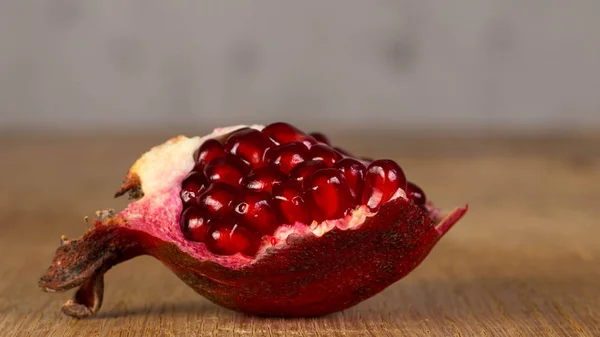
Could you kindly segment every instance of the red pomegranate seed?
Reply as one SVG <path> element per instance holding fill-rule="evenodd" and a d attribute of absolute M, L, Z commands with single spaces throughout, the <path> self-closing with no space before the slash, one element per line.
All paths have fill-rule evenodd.
<path fill-rule="evenodd" d="M 317 144 L 317 142 L 314 138 L 310 136 L 293 126 L 287 123 L 281 122 L 276 122 L 265 127 L 261 132 L 269 137 L 279 144 L 286 144 L 292 142 L 302 142 L 308 147 L 312 146 L 313 144 Z"/>
<path fill-rule="evenodd" d="M 289 175 L 291 179 L 295 179 L 301 181 L 311 174 L 318 170 L 323 169 L 328 167 L 323 160 L 309 160 L 303 162 L 299 164 L 291 170 Z"/>
<path fill-rule="evenodd" d="M 316 140 L 319 142 L 329 145 L 331 144 L 328 138 L 323 134 L 318 132 L 314 132 L 309 134 L 311 136 Z"/>
<path fill-rule="evenodd" d="M 361 201 L 363 187 L 364 183 L 364 179 L 366 168 L 362 163 L 355 159 L 351 158 L 344 158 L 337 162 L 333 167 L 341 172 L 344 176 L 347 184 L 354 199 L 357 203 Z"/>
<path fill-rule="evenodd" d="M 210 182 L 223 182 L 235 187 L 240 186 L 242 178 L 248 173 L 250 169 L 246 163 L 242 159 L 230 154 L 226 154 L 225 156 L 219 157 L 214 159 L 207 164 L 204 170 L 204 174 Z"/>
<path fill-rule="evenodd" d="M 377 210 L 382 204 L 390 199 L 399 187 L 406 191 L 406 185 L 407 183 L 405 175 L 403 171 L 398 164 L 391 160 L 382 159 L 374 161 L 368 166 L 365 176 L 365 181 L 362 199 L 362 204 L 365 204 L 372 211 Z"/>
<path fill-rule="evenodd" d="M 191 241 L 204 242 L 205 236 L 211 223 L 213 219 L 212 214 L 205 210 L 197 207 L 192 206 L 184 210 L 181 216 L 180 226 L 185 238 Z"/>
<path fill-rule="evenodd" d="M 307 178 L 306 187 L 307 192 L 310 193 L 313 203 L 315 220 L 320 221 L 340 218 L 347 214 L 355 205 L 350 190 L 342 173 L 334 168 L 328 168 L 317 171 Z"/>
<path fill-rule="evenodd" d="M 290 142 L 270 149 L 266 154 L 266 162 L 279 168 L 283 173 L 288 174 L 295 166 L 304 161 L 309 159 L 309 150 L 302 142 Z"/>
<path fill-rule="evenodd" d="M 265 235 L 269 235 L 273 234 L 279 224 L 277 212 L 272 205 L 272 200 L 269 193 L 263 192 L 258 192 L 246 191 L 238 200 L 234 208 L 234 214 L 241 222 L 245 227 Z"/>
<path fill-rule="evenodd" d="M 247 176 L 242 179 L 242 186 L 249 190 L 270 192 L 274 184 L 279 184 L 284 178 L 285 180 L 285 175 L 275 167 L 269 166 L 253 169 Z"/>
<path fill-rule="evenodd" d="M 232 154 L 240 157 L 249 162 L 252 168 L 257 168 L 265 165 L 264 159 L 264 155 L 267 150 L 276 144 L 266 135 L 257 130 L 246 128 L 237 131 L 230 135 L 224 143 L 225 150 Z"/>
<path fill-rule="evenodd" d="M 218 157 L 224 156 L 226 153 L 222 144 L 218 140 L 214 139 L 208 139 L 201 145 L 194 155 L 195 162 L 197 163 L 196 167 L 200 170 L 204 169 L 207 163 Z"/>
<path fill-rule="evenodd" d="M 329 167 L 333 166 L 337 161 L 343 158 L 341 154 L 332 148 L 327 145 L 323 144 L 316 144 L 310 148 L 310 155 L 313 160 L 323 160 L 327 165 Z"/>
<path fill-rule="evenodd" d="M 312 221 L 312 215 L 306 201 L 306 196 L 302 188 L 301 182 L 293 180 L 288 180 L 274 186 L 271 193 L 274 203 L 286 224 L 293 224 L 297 222 L 308 224 Z"/>
<path fill-rule="evenodd" d="M 196 199 L 202 191 L 206 188 L 207 184 L 207 180 L 203 173 L 196 171 L 191 171 L 182 182 L 182 187 L 180 195 L 183 205 L 187 206 L 196 203 Z"/>
<path fill-rule="evenodd" d="M 409 199 L 413 200 L 415 204 L 419 205 L 423 205 L 425 204 L 427 199 L 425 194 L 421 188 L 415 184 L 411 182 L 407 182 L 407 195 Z"/>
<path fill-rule="evenodd" d="M 249 230 L 242 226 L 233 219 L 228 217 L 225 217 L 217 221 L 213 221 L 205 237 L 205 244 L 208 250 L 215 254 L 224 255 L 232 255 L 240 252 L 246 255 L 255 255 L 260 245 L 260 238 Z"/>
<path fill-rule="evenodd" d="M 233 187 L 224 183 L 213 183 L 196 199 L 199 206 L 218 216 L 230 215 L 232 211 L 234 198 L 236 191 Z"/>

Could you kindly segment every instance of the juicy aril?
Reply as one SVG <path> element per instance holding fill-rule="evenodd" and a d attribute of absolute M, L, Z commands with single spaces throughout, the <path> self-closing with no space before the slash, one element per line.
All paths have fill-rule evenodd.
<path fill-rule="evenodd" d="M 80 287 L 74 296 L 62 307 L 65 314 L 80 318 L 95 314 L 100 309 L 103 295 L 103 275 L 114 265 L 140 255 L 147 254 L 159 259 L 183 281 L 203 296 L 222 306 L 250 314 L 280 316 L 308 316 L 323 315 L 350 307 L 374 295 L 406 275 L 422 262 L 436 243 L 468 209 L 459 207 L 445 217 L 427 200 L 423 191 L 415 184 L 406 180 L 405 172 L 392 160 L 367 161 L 353 157 L 343 150 L 331 147 L 327 138 L 321 134 L 307 134 L 286 123 L 275 123 L 268 126 L 237 126 L 217 129 L 207 137 L 176 137 L 144 154 L 129 171 L 117 197 L 128 192 L 133 201 L 121 213 L 101 212 L 92 229 L 79 239 L 69 241 L 64 237 L 51 266 L 39 282 L 41 289 L 51 292 Z"/>

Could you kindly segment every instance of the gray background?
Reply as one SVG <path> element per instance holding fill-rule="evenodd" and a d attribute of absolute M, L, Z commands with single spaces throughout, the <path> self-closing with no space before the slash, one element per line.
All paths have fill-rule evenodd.
<path fill-rule="evenodd" d="M 303 124 L 335 123 L 342 127 L 423 127 L 574 128 L 600 124 L 600 0 L 471 0 L 353 1 L 346 0 L 274 1 L 53 0 L 0 0 L 0 129 L 40 128 L 54 130 L 108 126 L 134 128 L 224 124 L 282 119 Z"/>

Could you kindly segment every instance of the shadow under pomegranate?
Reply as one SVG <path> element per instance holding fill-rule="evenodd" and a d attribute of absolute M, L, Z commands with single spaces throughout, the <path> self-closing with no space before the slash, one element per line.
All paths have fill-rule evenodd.
<path fill-rule="evenodd" d="M 198 293 L 221 306 L 253 315 L 298 317 L 323 315 L 348 308 L 378 293 L 406 275 L 420 264 L 439 240 L 466 212 L 468 208 L 457 208 L 444 218 L 417 186 L 408 182 L 399 166 L 393 162 L 382 160 L 365 163 L 330 147 L 327 139 L 318 133 L 314 137 L 283 123 L 275 123 L 264 128 L 260 126 L 222 128 L 203 138 L 176 137 L 144 154 L 130 170 L 118 195 L 128 192 L 135 199 L 123 212 L 93 221 L 95 227 L 78 240 L 63 240 L 49 269 L 40 281 L 40 288 L 50 292 L 79 288 L 74 297 L 63 306 L 63 313 L 80 319 L 94 314 L 101 308 L 104 286 L 103 275 L 114 265 L 140 255 L 150 255 L 158 259 Z M 268 179 L 257 181 L 247 177 L 269 170 Z M 247 195 L 261 195 L 260 208 L 254 207 Z M 203 145 L 211 142 L 217 151 L 202 152 Z M 295 174 L 309 161 L 321 161 L 325 164 L 306 164 L 306 172 Z M 186 185 L 191 174 L 197 176 L 195 183 Z M 188 216 L 190 208 L 196 210 L 195 217 Z M 213 194 L 216 188 L 230 193 Z M 215 140 L 225 144 L 222 152 Z M 345 159 L 353 165 L 338 165 Z M 282 174 L 272 174 L 276 167 Z M 250 139 L 241 144 L 239 139 Z"/>

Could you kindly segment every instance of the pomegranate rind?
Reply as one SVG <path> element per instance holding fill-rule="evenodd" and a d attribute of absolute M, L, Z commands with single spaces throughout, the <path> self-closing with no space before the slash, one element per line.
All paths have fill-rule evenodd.
<path fill-rule="evenodd" d="M 103 274 L 116 264 L 141 254 L 148 254 L 160 260 L 184 282 L 201 295 L 221 306 L 248 314 L 267 316 L 300 317 L 319 316 L 346 309 L 376 294 L 405 276 L 420 264 L 439 240 L 467 211 L 467 207 L 454 209 L 437 227 L 421 208 L 401 197 L 383 205 L 377 215 L 369 218 L 357 230 L 344 230 L 335 228 L 318 238 L 290 235 L 282 248 L 268 249 L 261 259 L 238 269 L 232 269 L 210 260 L 199 260 L 180 249 L 178 245 L 118 223 L 124 221 L 119 216 L 104 223 L 97 223 L 95 228 L 79 239 L 66 242 L 59 247 L 52 265 L 40 281 L 40 287 L 46 291 L 63 291 L 80 286 L 76 295 L 63 306 L 63 313 L 79 319 L 94 314 L 101 308 L 103 288 Z"/>
<path fill-rule="evenodd" d="M 336 227 L 319 238 L 291 235 L 283 248 L 266 252 L 257 262 L 236 270 L 229 269 L 211 261 L 206 261 L 204 265 L 192 268 L 194 273 L 185 273 L 195 261 L 189 260 L 183 269 L 178 265 L 185 254 L 176 258 L 177 264 L 162 261 L 186 283 L 202 295 L 216 303 L 231 309 L 254 315 L 294 317 L 323 315 L 346 309 L 376 294 L 405 276 L 417 267 L 446 232 L 440 231 L 422 209 L 403 199 L 399 198 L 382 206 L 376 216 L 369 217 L 361 227 L 355 230 L 343 230 Z M 444 222 L 446 231 L 465 214 L 467 208 L 459 208 L 449 215 L 448 221 Z M 160 248 L 172 252 L 177 248 L 167 245 Z"/>
<path fill-rule="evenodd" d="M 467 207 L 456 209 L 443 219 L 432 204 L 427 204 L 428 213 L 407 199 L 402 190 L 381 206 L 377 213 L 370 213 L 362 205 L 346 218 L 318 224 L 290 224 L 282 227 L 271 237 L 266 237 L 257 256 L 249 257 L 238 254 L 231 256 L 220 256 L 210 253 L 202 243 L 187 241 L 177 227 L 182 206 L 179 196 L 180 183 L 194 165 L 192 154 L 205 139 L 222 137 L 245 126 L 240 125 L 216 130 L 208 136 L 191 138 L 178 136 L 148 151 L 132 166 L 118 194 L 129 192 L 138 200 L 131 202 L 126 209 L 115 216 L 93 222 L 95 227 L 78 240 L 64 240 L 57 250 L 52 264 L 38 284 L 47 292 L 63 291 L 79 287 L 74 297 L 63 306 L 63 312 L 70 316 L 80 318 L 95 314 L 101 307 L 103 294 L 103 275 L 114 265 L 140 255 L 149 254 L 161 261 L 183 281 L 200 294 L 219 305 L 249 314 L 273 316 L 319 316 L 348 308 L 376 294 L 405 276 L 420 264 L 439 240 L 467 212 Z M 259 130 L 263 126 L 251 126 Z"/>

